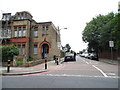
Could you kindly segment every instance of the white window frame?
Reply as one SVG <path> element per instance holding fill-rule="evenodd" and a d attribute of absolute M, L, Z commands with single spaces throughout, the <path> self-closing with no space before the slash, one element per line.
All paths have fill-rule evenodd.
<path fill-rule="evenodd" d="M 36 31 L 38 30 L 34 31 L 34 37 L 38 37 L 38 31 Z"/>
<path fill-rule="evenodd" d="M 26 35 L 26 30 L 23 30 L 23 32 L 22 36 L 25 37 Z"/>
<path fill-rule="evenodd" d="M 25 37 L 26 35 L 26 27 L 23 27 L 23 29 L 22 36 Z"/>
<path fill-rule="evenodd" d="M 22 37 L 22 30 L 19 30 L 19 37 Z"/>
<path fill-rule="evenodd" d="M 34 37 L 38 37 L 38 27 L 34 27 Z"/>
<path fill-rule="evenodd" d="M 34 54 L 38 54 L 38 45 L 34 45 Z"/>
<path fill-rule="evenodd" d="M 14 30 L 14 37 L 17 37 L 18 35 L 17 29 L 15 32 Z"/>

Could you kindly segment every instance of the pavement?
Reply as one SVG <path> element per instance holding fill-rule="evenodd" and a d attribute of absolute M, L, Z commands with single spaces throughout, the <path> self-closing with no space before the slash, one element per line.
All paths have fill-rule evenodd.
<path fill-rule="evenodd" d="M 118 65 L 119 63 L 117 62 L 120 62 L 120 60 L 115 60 L 107 59 L 99 58 L 99 61 L 102 62 L 114 65 Z"/>
<path fill-rule="evenodd" d="M 59 65 L 57 65 L 57 62 L 56 64 L 54 60 L 52 61 L 47 62 L 47 69 L 45 69 L 45 63 L 44 63 L 37 65 L 29 67 L 10 67 L 10 72 L 7 72 L 7 67 L 0 67 L 0 75 L 5 76 L 18 75 L 23 75 L 32 74 L 46 72 L 52 70 L 57 69 L 63 66 L 62 65 L 62 64 L 64 60 L 62 58 L 59 63 Z"/>
<path fill-rule="evenodd" d="M 0 75 L 6 76 L 15 75 L 23 75 L 32 74 L 46 72 L 52 70 L 57 69 L 63 66 L 62 64 L 64 61 L 64 59 L 62 58 L 59 63 L 59 65 L 56 64 L 58 63 L 55 63 L 54 59 L 53 61 L 49 61 L 47 64 L 47 69 L 45 69 L 45 64 L 44 63 L 42 64 L 37 65 L 30 67 L 10 67 L 10 71 L 8 74 L 7 69 L 7 67 L 4 67 L 0 66 Z M 118 61 L 116 60 L 102 59 L 100 57 L 99 62 L 110 63 L 108 64 L 118 65 Z"/>

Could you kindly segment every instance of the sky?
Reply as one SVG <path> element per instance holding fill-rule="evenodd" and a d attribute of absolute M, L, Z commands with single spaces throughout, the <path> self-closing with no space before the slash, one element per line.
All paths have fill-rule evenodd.
<path fill-rule="evenodd" d="M 82 33 L 87 23 L 94 17 L 95 17 L 100 14 L 105 15 L 111 12 L 117 13 L 118 7 L 118 1 L 120 1 L 120 0 L 0 0 L 0 20 L 2 16 L 2 13 L 12 13 L 13 16 L 16 12 L 25 11 L 27 11 L 31 13 L 33 17 L 34 20 L 38 22 L 43 22 L 52 21 L 55 26 L 58 27 L 59 25 L 61 36 L 61 42 L 62 46 L 65 46 L 67 44 L 69 44 L 70 45 L 72 50 L 78 52 L 82 50 L 87 48 L 87 44 L 82 41 Z M 63 29 L 66 28 L 68 29 Z"/>

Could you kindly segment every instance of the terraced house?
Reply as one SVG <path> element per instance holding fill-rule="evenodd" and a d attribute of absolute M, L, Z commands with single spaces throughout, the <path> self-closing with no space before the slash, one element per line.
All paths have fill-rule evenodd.
<path fill-rule="evenodd" d="M 25 55 L 28 58 L 34 58 L 38 59 L 41 58 L 45 58 L 46 55 L 49 59 L 53 59 L 53 56 L 56 55 L 60 56 L 60 49 L 58 48 L 58 44 L 60 41 L 60 35 L 59 31 L 54 25 L 52 22 L 37 22 L 31 18 L 33 18 L 33 17 L 29 12 L 25 11 L 22 12 L 18 12 L 14 15 L 11 15 L 11 13 L 4 13 L 1 21 L 2 25 L 1 32 L 1 44 L 4 45 L 14 45 L 18 47 L 19 49 L 19 53 L 20 53 L 18 57 L 22 59 Z"/>

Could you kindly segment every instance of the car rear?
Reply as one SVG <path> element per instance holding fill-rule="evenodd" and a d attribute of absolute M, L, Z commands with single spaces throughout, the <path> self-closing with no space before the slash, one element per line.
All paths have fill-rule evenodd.
<path fill-rule="evenodd" d="M 74 54 L 66 54 L 65 57 L 64 61 L 74 61 Z"/>

